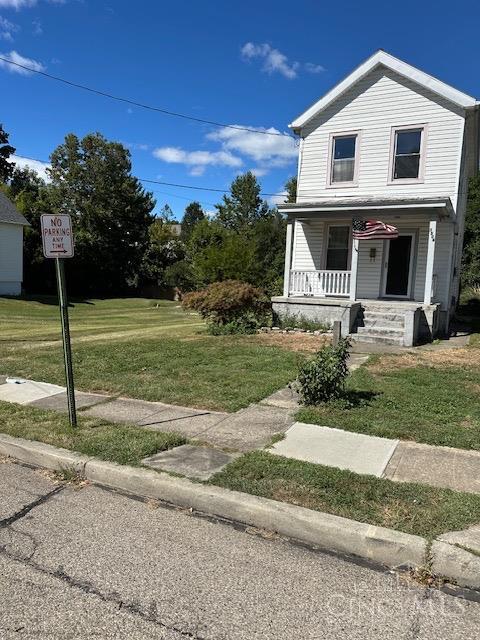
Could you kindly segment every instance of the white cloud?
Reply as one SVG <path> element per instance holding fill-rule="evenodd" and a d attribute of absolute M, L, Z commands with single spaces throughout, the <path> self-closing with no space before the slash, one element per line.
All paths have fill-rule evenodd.
<path fill-rule="evenodd" d="M 19 31 L 19 26 L 0 16 L 0 39 L 2 39 L 10 42 L 14 40 L 13 34 Z"/>
<path fill-rule="evenodd" d="M 122 142 L 127 148 L 133 151 L 148 151 L 150 147 L 150 145 L 143 143 L 130 142 L 126 141 L 127 142 Z"/>
<path fill-rule="evenodd" d="M 41 21 L 38 19 L 32 20 L 33 34 L 39 36 L 43 34 L 43 27 Z"/>
<path fill-rule="evenodd" d="M 212 152 L 210 151 L 187 151 L 178 147 L 161 147 L 155 149 L 153 152 L 154 157 L 168 163 L 183 164 L 192 168 L 190 170 L 191 175 L 199 176 L 203 174 L 207 166 L 216 166 L 239 167 L 243 164 L 242 160 L 228 151 L 221 150 Z"/>
<path fill-rule="evenodd" d="M 309 62 L 306 62 L 304 66 L 306 71 L 310 73 L 315 74 L 321 73 L 326 70 L 325 69 L 322 65 Z"/>
<path fill-rule="evenodd" d="M 268 173 L 268 169 L 265 167 L 255 167 L 249 170 L 253 173 L 258 178 L 262 177 Z"/>
<path fill-rule="evenodd" d="M 28 167 L 36 173 L 47 182 L 49 182 L 50 178 L 46 170 L 50 168 L 50 164 L 35 160 L 25 158 L 15 155 L 11 155 L 8 161 L 14 162 L 18 168 L 22 168 Z"/>
<path fill-rule="evenodd" d="M 275 128 L 244 127 L 250 131 L 231 128 L 222 128 L 207 135 L 208 139 L 221 142 L 223 149 L 245 155 L 259 164 L 258 170 L 265 170 L 270 167 L 280 167 L 288 164 L 298 157 L 298 152 L 294 139 L 289 135 L 262 135 L 256 131 L 274 134 L 282 133 Z M 239 127 L 243 125 L 232 125 Z"/>
<path fill-rule="evenodd" d="M 285 190 L 279 192 L 273 196 L 270 196 L 268 199 L 269 204 L 273 206 L 277 206 L 276 205 L 285 203 L 288 195 L 288 192 Z"/>
<path fill-rule="evenodd" d="M 13 8 L 17 10 L 21 9 L 21 8 L 34 6 L 38 0 L 0 0 L 0 7 L 7 8 Z"/>
<path fill-rule="evenodd" d="M 318 74 L 325 70 L 322 65 L 310 62 L 302 64 L 296 61 L 290 61 L 287 56 L 267 43 L 258 44 L 251 42 L 247 42 L 241 49 L 241 56 L 243 60 L 248 61 L 255 59 L 263 60 L 262 71 L 271 74 L 277 72 L 289 79 L 294 79 L 302 69 L 309 73 Z"/>
<path fill-rule="evenodd" d="M 271 74 L 277 72 L 289 79 L 293 79 L 297 77 L 299 66 L 299 62 L 289 62 L 288 57 L 277 49 L 273 48 L 268 43 L 256 44 L 248 41 L 241 49 L 241 55 L 244 60 L 250 60 L 257 58 L 263 60 L 262 70 L 267 73 Z"/>
<path fill-rule="evenodd" d="M 18 11 L 24 8 L 32 7 L 37 4 L 38 0 L 0 0 L 0 8 L 12 9 L 16 9 Z M 51 4 L 65 4 L 66 0 L 46 0 Z"/>
<path fill-rule="evenodd" d="M 13 50 L 8 53 L 0 53 L 1 57 L 12 62 L 29 68 L 35 71 L 41 71 L 45 70 L 44 65 L 39 62 L 21 55 L 14 50 Z M 0 67 L 12 73 L 17 73 L 21 75 L 31 75 L 30 71 L 21 67 L 10 64 L 0 59 Z"/>

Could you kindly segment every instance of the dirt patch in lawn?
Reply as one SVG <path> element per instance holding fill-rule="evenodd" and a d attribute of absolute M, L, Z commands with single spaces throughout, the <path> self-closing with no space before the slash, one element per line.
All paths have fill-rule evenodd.
<path fill-rule="evenodd" d="M 327 335 L 316 336 L 312 334 L 291 332 L 285 333 L 270 332 L 266 333 L 257 334 L 254 339 L 259 343 L 280 347 L 284 349 L 296 352 L 311 353 L 315 353 L 327 344 L 331 343 L 331 337 Z"/>
<path fill-rule="evenodd" d="M 368 368 L 372 373 L 381 373 L 399 369 L 412 368 L 419 366 L 429 366 L 441 368 L 446 367 L 470 367 L 479 366 L 480 362 L 480 350 L 473 348 L 460 348 L 438 351 L 426 351 L 414 353 L 408 353 L 400 355 L 389 355 L 383 356 L 369 365 Z"/>

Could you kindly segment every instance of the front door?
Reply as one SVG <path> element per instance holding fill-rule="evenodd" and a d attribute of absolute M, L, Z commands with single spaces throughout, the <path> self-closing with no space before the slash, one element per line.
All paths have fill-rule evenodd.
<path fill-rule="evenodd" d="M 398 238 L 387 241 L 385 271 L 384 292 L 384 296 L 406 298 L 410 297 L 413 254 L 413 234 L 401 234 Z"/>

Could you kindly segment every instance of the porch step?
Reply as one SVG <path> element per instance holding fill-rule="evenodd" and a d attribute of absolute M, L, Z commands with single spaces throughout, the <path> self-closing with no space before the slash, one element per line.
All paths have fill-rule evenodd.
<path fill-rule="evenodd" d="M 366 310 L 363 312 L 363 316 L 365 323 L 378 323 L 378 321 L 384 321 L 386 326 L 395 323 L 404 326 L 405 315 L 401 313 L 395 312 L 379 312 Z"/>
<path fill-rule="evenodd" d="M 396 337 L 387 335 L 383 335 L 366 333 L 351 334 L 350 336 L 353 340 L 355 342 L 374 343 L 394 345 L 399 346 L 404 346 L 403 335 L 400 337 Z"/>
<path fill-rule="evenodd" d="M 404 328 L 402 327 L 381 326 L 368 324 L 368 326 L 360 326 L 357 328 L 358 336 L 363 335 L 386 337 L 401 338 L 403 341 L 404 332 Z"/>

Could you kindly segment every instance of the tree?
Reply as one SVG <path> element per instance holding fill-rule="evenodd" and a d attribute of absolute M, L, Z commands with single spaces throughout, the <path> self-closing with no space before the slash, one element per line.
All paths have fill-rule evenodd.
<path fill-rule="evenodd" d="M 286 203 L 295 203 L 297 198 L 297 177 L 293 176 L 286 182 L 284 186 L 287 192 Z"/>
<path fill-rule="evenodd" d="M 255 175 L 250 171 L 242 175 L 240 175 L 231 183 L 230 195 L 224 195 L 222 204 L 215 205 L 218 211 L 216 218 L 218 222 L 227 228 L 239 231 L 252 224 L 257 220 L 266 215 L 269 209 L 268 205 L 260 196 L 261 188 Z"/>
<path fill-rule="evenodd" d="M 156 203 L 152 194 L 144 190 L 139 180 L 131 175 L 131 163 L 129 151 L 120 143 L 108 141 L 99 133 L 86 135 L 81 141 L 75 134 L 68 134 L 63 143 L 51 154 L 52 203 L 55 211 L 71 214 L 74 226 L 76 259 L 70 284 L 77 292 L 118 293 L 137 284 L 141 262 L 149 241 L 149 228 L 153 218 L 151 213 Z"/>
<path fill-rule="evenodd" d="M 25 217 L 30 225 L 24 229 L 23 253 L 24 259 L 24 276 L 23 280 L 25 288 L 31 292 L 53 292 L 55 287 L 55 275 L 52 261 L 46 260 L 43 255 L 40 222 L 41 213 L 54 213 L 51 189 L 35 172 L 27 167 L 23 168 L 15 167 L 10 180 L 6 188 L 6 194 L 15 204 L 17 208 Z"/>
<path fill-rule="evenodd" d="M 15 166 L 14 162 L 9 162 L 9 157 L 14 154 L 16 149 L 8 143 L 9 141 L 9 134 L 5 132 L 1 123 L 0 124 L 0 182 L 6 183 L 12 176 Z"/>
<path fill-rule="evenodd" d="M 183 247 L 177 235 L 174 231 L 167 212 L 167 218 L 159 217 L 150 225 L 148 232 L 149 238 L 149 243 L 144 254 L 140 271 L 142 282 L 152 283 L 161 287 L 171 284 L 166 279 L 166 269 L 184 257 Z"/>
<path fill-rule="evenodd" d="M 467 204 L 467 209 L 465 222 L 464 241 L 464 247 L 462 261 L 462 284 L 466 286 L 476 287 L 480 286 L 480 173 L 478 175 L 470 179 Z"/>
<path fill-rule="evenodd" d="M 205 214 L 199 202 L 192 201 L 185 209 L 181 224 L 181 232 L 180 236 L 183 242 L 188 242 L 193 230 L 197 224 L 205 218 Z"/>

